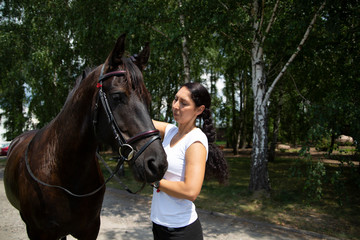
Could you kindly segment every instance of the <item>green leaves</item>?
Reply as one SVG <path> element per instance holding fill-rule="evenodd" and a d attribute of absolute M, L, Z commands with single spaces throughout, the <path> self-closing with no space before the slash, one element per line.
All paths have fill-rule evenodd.
<path fill-rule="evenodd" d="M 11 0 L 1 3 L 0 60 L 1 93 L 0 106 L 4 111 L 2 121 L 7 117 L 9 132 L 20 132 L 25 129 L 31 116 L 37 117 L 40 127 L 47 123 L 60 111 L 69 90 L 82 69 L 103 63 L 119 34 L 127 33 L 127 48 L 131 54 L 137 53 L 146 42 L 150 42 L 151 52 L 150 61 L 144 73 L 146 84 L 152 96 L 151 115 L 158 119 L 171 121 L 171 102 L 174 94 L 183 82 L 182 40 L 185 36 L 188 44 L 191 81 L 205 82 L 203 73 L 211 74 L 211 91 L 220 93 L 214 83 L 225 80 L 224 98 L 214 99 L 217 124 L 237 129 L 246 127 L 248 140 L 251 135 L 252 96 L 250 90 L 251 64 L 250 54 L 254 35 L 252 25 L 252 1 L 202 1 L 196 2 L 187 0 L 115 1 L 74 0 L 70 1 L 51 0 L 17 1 Z M 323 15 L 318 20 L 309 39 L 276 88 L 274 97 L 271 101 L 283 101 L 280 140 L 296 142 L 306 140 L 305 130 L 318 124 L 338 132 L 345 128 L 353 135 L 360 137 L 359 112 L 359 79 L 358 68 L 353 65 L 359 61 L 359 14 L 356 2 L 341 2 L 329 0 Z M 268 33 L 262 33 L 266 38 L 264 43 L 267 84 L 271 82 L 296 47 L 314 12 L 319 7 L 319 2 L 310 1 L 280 1 L 276 19 Z M 264 31 L 271 18 L 272 10 L 276 1 L 264 1 L 264 16 L 262 30 Z M 309 100 L 313 107 L 309 108 L 299 94 Z M 270 118 L 274 118 L 277 104 L 270 111 Z M 184 25 L 180 21 L 180 16 L 184 16 Z M 10 100 L 15 96 L 17 102 Z"/>

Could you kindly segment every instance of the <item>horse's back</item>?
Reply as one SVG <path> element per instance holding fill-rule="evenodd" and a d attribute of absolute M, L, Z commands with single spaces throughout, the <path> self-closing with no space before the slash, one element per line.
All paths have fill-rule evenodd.
<path fill-rule="evenodd" d="M 25 167 L 24 158 L 26 149 L 29 143 L 34 136 L 38 130 L 34 130 L 32 131 L 26 132 L 22 134 L 17 137 L 11 142 L 7 156 L 7 160 L 4 175 L 4 182 L 6 194 L 9 201 L 15 208 L 20 209 L 19 196 L 19 178 L 24 176 L 24 172 Z"/>

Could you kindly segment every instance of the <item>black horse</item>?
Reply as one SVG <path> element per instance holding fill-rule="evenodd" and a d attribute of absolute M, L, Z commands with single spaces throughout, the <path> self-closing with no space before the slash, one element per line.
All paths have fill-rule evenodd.
<path fill-rule="evenodd" d="M 96 153 L 99 143 L 106 143 L 119 149 L 119 154 L 122 161 L 128 161 L 136 180 L 149 183 L 161 179 L 167 168 L 166 156 L 162 147 L 158 132 L 154 127 L 148 112 L 150 97 L 143 81 L 142 71 L 147 63 L 150 51 L 148 43 L 137 57 L 124 57 L 125 47 L 125 35 L 121 35 L 118 39 L 114 48 L 104 63 L 96 68 L 86 76 L 78 78 L 76 85 L 69 95 L 60 113 L 45 128 L 24 133 L 13 140 L 10 146 L 4 177 L 5 190 L 8 198 L 12 205 L 19 210 L 21 216 L 26 225 L 29 238 L 39 240 L 65 239 L 69 234 L 78 239 L 91 240 L 97 238 L 100 226 L 100 215 L 105 189 L 104 179 L 100 169 Z"/>

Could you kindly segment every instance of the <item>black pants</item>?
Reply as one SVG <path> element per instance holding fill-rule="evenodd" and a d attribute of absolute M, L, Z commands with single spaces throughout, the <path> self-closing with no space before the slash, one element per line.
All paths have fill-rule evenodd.
<path fill-rule="evenodd" d="M 203 236 L 201 224 L 198 218 L 195 222 L 187 226 L 179 228 L 170 228 L 159 225 L 155 223 L 153 223 L 153 232 L 154 240 L 190 240 L 188 239 L 195 240 L 203 240 Z"/>

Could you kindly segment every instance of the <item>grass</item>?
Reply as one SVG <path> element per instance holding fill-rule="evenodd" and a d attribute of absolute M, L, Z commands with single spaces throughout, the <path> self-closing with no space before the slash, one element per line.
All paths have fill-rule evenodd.
<path fill-rule="evenodd" d="M 228 186 L 221 186 L 215 181 L 205 180 L 201 193 L 195 203 L 198 208 L 256 220 L 315 232 L 343 239 L 360 239 L 360 183 L 360 176 L 353 172 L 354 167 L 347 167 L 336 164 L 325 164 L 326 174 L 321 180 L 321 198 L 319 199 L 309 197 L 309 191 L 304 190 L 308 176 L 309 161 L 295 157 L 277 158 L 274 163 L 269 163 L 268 167 L 272 190 L 270 195 L 254 196 L 248 192 L 248 188 L 250 172 L 250 156 L 246 157 L 231 157 L 227 158 L 230 168 L 230 177 Z M 138 190 L 143 185 L 134 181 L 126 164 L 125 166 L 125 175 L 120 179 L 134 191 Z M 139 194 L 151 196 L 152 190 L 149 186 Z M 108 187 L 122 188 L 116 181 L 109 181 Z M 116 162 L 109 160 L 109 156 L 105 156 L 107 163 L 114 169 Z M 4 166 L 6 160 L 0 160 L 0 167 Z M 101 163 L 105 177 L 109 175 Z"/>

